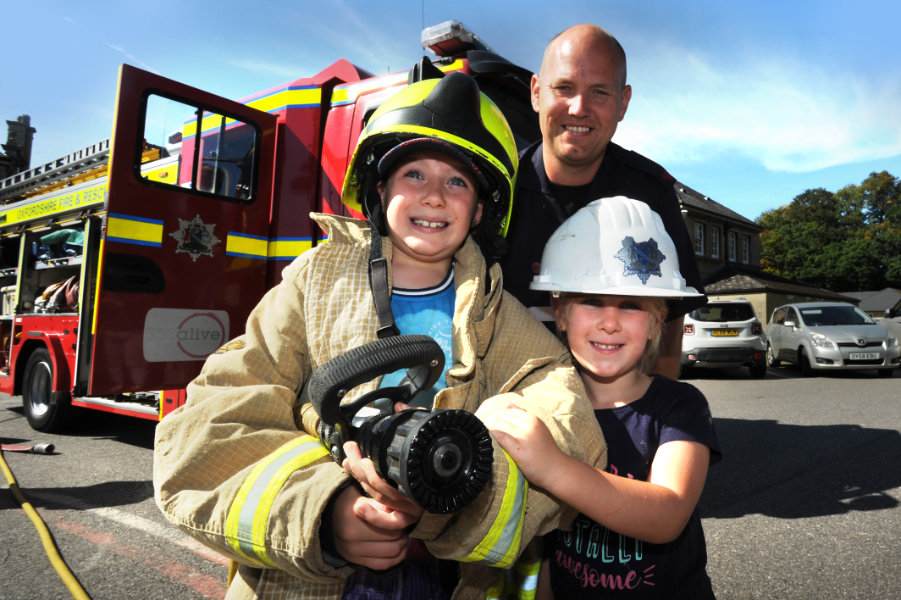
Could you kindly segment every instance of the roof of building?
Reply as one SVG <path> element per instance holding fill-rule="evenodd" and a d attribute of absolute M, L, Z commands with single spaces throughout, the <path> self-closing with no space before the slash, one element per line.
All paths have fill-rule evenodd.
<path fill-rule="evenodd" d="M 684 184 L 680 182 L 676 181 L 674 187 L 679 200 L 680 204 L 694 209 L 740 222 L 748 227 L 758 231 L 763 230 L 757 223 L 739 214 Z"/>
<path fill-rule="evenodd" d="M 882 312 L 888 309 L 896 310 L 901 309 L 901 290 L 888 287 L 878 291 L 843 292 L 845 295 L 853 297 L 859 300 L 859 307 L 866 312 Z"/>
<path fill-rule="evenodd" d="M 756 268 L 741 265 L 727 264 L 713 273 L 705 280 L 704 287 L 705 293 L 709 295 L 718 294 L 739 294 L 772 292 L 813 296 L 818 298 L 857 303 L 857 298 L 783 278 Z"/>

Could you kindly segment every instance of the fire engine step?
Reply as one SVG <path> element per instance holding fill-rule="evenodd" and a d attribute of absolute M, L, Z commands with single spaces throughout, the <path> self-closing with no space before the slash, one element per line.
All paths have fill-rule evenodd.
<path fill-rule="evenodd" d="M 158 396 L 150 394 L 141 394 L 140 398 L 142 402 L 131 401 L 106 397 L 73 397 L 70 403 L 74 406 L 97 409 L 118 414 L 129 415 L 153 419 L 155 420 L 159 418 L 159 409 Z M 156 398 L 155 402 L 146 402 L 151 398 Z"/>

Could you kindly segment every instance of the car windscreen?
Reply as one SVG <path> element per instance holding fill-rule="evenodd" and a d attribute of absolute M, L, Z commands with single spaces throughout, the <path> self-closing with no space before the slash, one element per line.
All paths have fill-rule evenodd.
<path fill-rule="evenodd" d="M 703 306 L 691 312 L 690 317 L 696 321 L 709 322 L 742 321 L 746 321 L 754 318 L 755 314 L 750 304 L 738 303 L 733 304 L 712 304 Z"/>
<path fill-rule="evenodd" d="M 852 306 L 825 306 L 819 307 L 803 308 L 799 309 L 802 317 L 805 323 L 810 326 L 862 325 L 876 323 L 867 314 Z"/>

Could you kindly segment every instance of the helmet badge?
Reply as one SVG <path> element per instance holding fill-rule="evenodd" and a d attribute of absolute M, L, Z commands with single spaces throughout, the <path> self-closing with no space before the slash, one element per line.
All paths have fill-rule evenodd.
<path fill-rule="evenodd" d="M 667 257 L 659 250 L 657 241 L 651 238 L 644 242 L 636 242 L 632 236 L 626 236 L 622 242 L 622 247 L 615 256 L 625 264 L 624 272 L 626 276 L 636 275 L 641 281 L 644 286 L 652 274 L 662 278 L 660 266 Z"/>

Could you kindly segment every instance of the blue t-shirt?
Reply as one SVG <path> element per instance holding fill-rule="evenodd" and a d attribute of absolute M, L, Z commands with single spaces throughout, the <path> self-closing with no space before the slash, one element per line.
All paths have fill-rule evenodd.
<path fill-rule="evenodd" d="M 455 563 L 438 559 L 429 553 L 420 540 L 411 539 L 406 558 L 397 568 L 376 572 L 363 568 L 357 569 L 347 581 L 342 599 L 347 600 L 445 600 L 450 597 L 453 587 L 450 575 L 458 571 Z M 409 404 L 431 409 L 435 394 L 446 386 L 445 374 L 452 364 L 452 343 L 455 290 L 453 283 L 453 267 L 443 282 L 433 288 L 414 290 L 396 288 L 392 289 L 391 306 L 396 325 L 401 334 L 419 334 L 431 336 L 443 350 L 445 358 L 444 371 L 432 388 L 420 391 Z M 379 387 L 397 386 L 406 373 L 406 369 L 384 375 Z M 373 402 L 380 411 L 389 411 L 388 400 L 381 399 Z"/>
<path fill-rule="evenodd" d="M 699 514 L 696 509 L 678 539 L 666 544 L 652 544 L 616 533 L 580 514 L 569 531 L 555 531 L 545 538 L 551 573 L 551 583 L 556 598 L 707 599 L 714 598 L 710 580 L 706 572 L 707 551 Z M 608 445 L 609 472 L 621 476 L 647 481 L 657 448 L 664 443 L 677 440 L 695 441 L 711 448 L 711 464 L 719 461 L 722 456 L 708 404 L 702 393 L 694 386 L 657 375 L 643 397 L 625 406 L 594 411 Z"/>
<path fill-rule="evenodd" d="M 392 290 L 391 307 L 398 330 L 404 335 L 417 334 L 427 335 L 435 340 L 444 352 L 445 361 L 443 373 L 431 389 L 420 391 L 414 398 L 410 405 L 426 408 L 432 408 L 434 397 L 438 391 L 446 386 L 445 374 L 452 364 L 452 344 L 455 291 L 453 283 L 453 267 L 445 279 L 438 285 L 432 288 L 413 290 L 398 288 Z M 407 371 L 403 369 L 384 376 L 379 387 L 397 386 Z M 384 408 L 376 401 L 377 408 Z"/>

